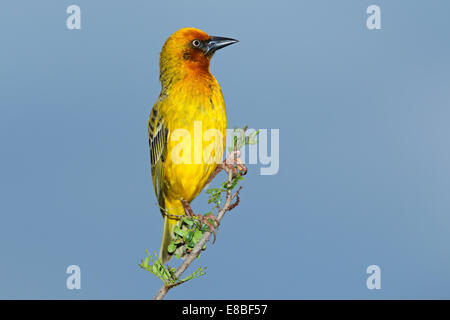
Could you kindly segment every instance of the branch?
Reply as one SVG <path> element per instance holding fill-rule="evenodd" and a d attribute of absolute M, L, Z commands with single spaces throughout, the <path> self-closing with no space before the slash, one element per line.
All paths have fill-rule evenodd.
<path fill-rule="evenodd" d="M 209 240 L 212 233 L 208 231 L 203 234 L 203 236 L 196 245 L 186 258 L 180 267 L 175 271 L 174 275 L 176 279 L 180 278 L 181 276 L 191 264 L 198 256 L 206 244 Z M 233 194 L 231 190 L 227 190 L 225 203 L 221 209 L 220 209 L 216 218 L 220 223 L 226 212 L 232 210 L 236 205 L 232 202 L 236 197 L 236 201 L 238 201 L 240 188 Z M 153 299 L 156 300 L 162 300 L 173 286 L 163 285 Z M 228 176 L 228 185 L 231 185 L 233 178 L 233 170 L 227 170 Z"/>

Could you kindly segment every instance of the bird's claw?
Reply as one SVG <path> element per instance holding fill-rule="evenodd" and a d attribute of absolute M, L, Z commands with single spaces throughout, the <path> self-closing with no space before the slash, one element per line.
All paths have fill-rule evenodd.
<path fill-rule="evenodd" d="M 247 172 L 247 168 L 242 160 L 240 159 L 241 153 L 240 151 L 236 150 L 237 151 L 232 151 L 228 156 L 226 160 L 223 162 L 222 167 L 225 171 L 231 170 L 233 172 L 233 176 L 235 176 L 239 173 L 241 175 L 245 175 Z"/>
<path fill-rule="evenodd" d="M 213 233 L 214 239 L 213 238 L 213 243 L 215 242 L 216 238 L 216 234 L 215 230 L 219 225 L 220 221 L 212 214 L 207 215 L 195 214 L 192 209 L 188 201 L 184 199 L 181 199 L 181 202 L 184 208 L 186 214 L 190 217 L 196 217 L 202 225 L 205 224 L 209 227 L 211 233 Z M 215 226 L 208 220 L 211 219 L 215 224 Z"/>
<path fill-rule="evenodd" d="M 216 230 L 215 230 L 219 225 L 220 222 L 219 221 L 213 214 L 208 215 L 204 215 L 198 214 L 196 216 L 199 220 L 202 225 L 205 224 L 209 227 L 210 232 L 213 234 L 214 238 L 212 243 L 214 244 L 216 240 Z M 215 226 L 209 221 L 210 219 L 214 222 Z"/>
<path fill-rule="evenodd" d="M 247 168 L 243 162 L 239 157 L 240 157 L 240 151 L 232 151 L 228 156 L 223 162 L 218 165 L 216 169 L 210 176 L 205 185 L 209 185 L 214 178 L 216 177 L 219 172 L 223 170 L 226 172 L 232 172 L 233 177 L 237 176 L 239 174 L 244 176 L 247 172 Z"/>
<path fill-rule="evenodd" d="M 181 199 L 181 202 L 184 208 L 185 212 L 187 216 L 191 217 L 195 216 L 195 215 L 188 201 L 184 199 Z"/>

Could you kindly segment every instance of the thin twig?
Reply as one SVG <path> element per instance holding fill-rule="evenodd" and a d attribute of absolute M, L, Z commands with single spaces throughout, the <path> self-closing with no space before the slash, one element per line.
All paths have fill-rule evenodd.
<path fill-rule="evenodd" d="M 178 280 L 181 276 L 191 264 L 198 256 L 208 241 L 212 233 L 208 231 L 203 234 L 203 236 L 196 245 L 191 252 L 186 258 L 179 268 L 175 271 L 174 276 Z M 233 195 L 231 190 L 227 190 L 225 203 L 219 211 L 216 219 L 220 222 L 224 216 L 226 212 L 232 209 L 232 202 L 234 198 L 239 196 L 240 187 Z M 166 295 L 170 289 L 175 286 L 169 286 L 163 285 L 153 299 L 156 300 L 162 300 Z M 231 185 L 233 178 L 233 174 L 232 170 L 228 170 L 228 185 Z"/>

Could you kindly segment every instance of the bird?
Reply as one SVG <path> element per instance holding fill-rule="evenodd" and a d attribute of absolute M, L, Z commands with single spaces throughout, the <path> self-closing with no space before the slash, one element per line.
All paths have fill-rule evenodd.
<path fill-rule="evenodd" d="M 167 263 L 172 256 L 167 249 L 174 236 L 173 231 L 180 218 L 185 215 L 191 202 L 202 190 L 218 167 L 225 151 L 227 119 L 224 99 L 220 85 L 210 71 L 210 61 L 216 51 L 239 41 L 228 37 L 211 36 L 198 28 L 182 28 L 171 35 L 165 42 L 160 53 L 159 66 L 159 78 L 161 85 L 161 92 L 150 113 L 148 124 L 148 132 L 152 180 L 160 211 L 164 219 L 163 233 L 159 255 L 163 264 Z"/>

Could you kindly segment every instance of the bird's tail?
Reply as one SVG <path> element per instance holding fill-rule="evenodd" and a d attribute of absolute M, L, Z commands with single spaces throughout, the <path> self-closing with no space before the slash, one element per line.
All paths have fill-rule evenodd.
<path fill-rule="evenodd" d="M 172 215 L 184 215 L 185 213 L 184 208 L 179 200 L 175 202 L 168 202 L 166 199 L 165 206 L 165 210 L 166 214 L 164 214 L 164 226 L 162 240 L 160 250 L 160 257 L 163 263 L 164 264 L 168 262 L 172 256 L 168 251 L 168 247 L 174 237 L 173 232 L 175 227 L 178 223 L 179 219 L 170 218 L 167 214 Z"/>

